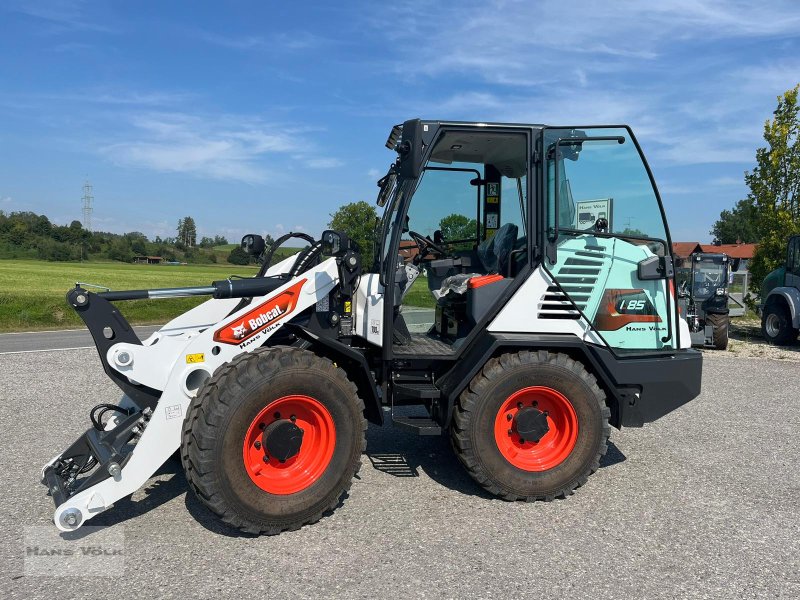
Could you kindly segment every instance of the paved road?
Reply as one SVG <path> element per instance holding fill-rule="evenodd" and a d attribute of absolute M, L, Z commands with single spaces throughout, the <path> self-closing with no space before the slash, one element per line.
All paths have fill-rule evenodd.
<path fill-rule="evenodd" d="M 95 346 L 87 329 L 81 329 L 53 331 L 12 333 L 0 334 L 0 354 L 21 353 L 35 352 L 39 351 L 83 348 Z M 160 326 L 139 326 L 133 327 L 140 339 L 144 339 L 152 333 L 158 330 Z"/>
<path fill-rule="evenodd" d="M 462 470 L 444 438 L 418 438 L 399 429 L 370 427 L 361 473 L 342 506 L 317 524 L 272 538 L 241 537 L 223 528 L 186 489 L 185 478 L 171 463 L 143 489 L 91 522 L 124 535 L 125 571 L 113 571 L 110 578 L 24 576 L 23 527 L 47 524 L 54 508 L 37 481 L 40 466 L 87 427 L 87 411 L 93 403 L 117 397 L 114 388 L 102 373 L 94 350 L 0 355 L 0 454 L 3 464 L 0 561 L 3 598 L 106 597 L 252 598 L 327 597 L 394 598 L 713 598 L 800 597 L 800 397 L 800 369 L 792 362 L 707 356 L 702 397 L 649 427 L 614 432 L 610 450 L 600 469 L 571 499 L 549 503 L 508 503 L 488 497 Z"/>

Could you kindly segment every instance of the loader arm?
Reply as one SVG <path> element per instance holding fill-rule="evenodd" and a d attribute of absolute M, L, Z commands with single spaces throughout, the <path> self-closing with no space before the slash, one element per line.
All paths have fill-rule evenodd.
<path fill-rule="evenodd" d="M 94 293 L 78 288 L 71 291 L 68 298 L 91 332 L 106 372 L 124 394 L 113 415 L 100 428 L 92 427 L 64 452 L 53 459 L 43 468 L 42 477 L 56 505 L 54 520 L 61 531 L 73 530 L 144 484 L 180 446 L 182 422 L 189 404 L 203 384 L 218 368 L 243 353 L 261 347 L 284 325 L 328 296 L 340 282 L 340 260 L 328 258 L 294 278 L 277 277 L 294 261 L 283 261 L 269 270 L 266 277 L 216 282 L 207 288 L 178 288 L 170 290 Z M 140 340 L 112 301 L 150 297 L 169 297 L 177 295 L 197 295 L 201 289 L 214 297 L 170 322 L 144 341 Z M 240 307 L 241 297 L 253 297 L 252 301 Z"/>

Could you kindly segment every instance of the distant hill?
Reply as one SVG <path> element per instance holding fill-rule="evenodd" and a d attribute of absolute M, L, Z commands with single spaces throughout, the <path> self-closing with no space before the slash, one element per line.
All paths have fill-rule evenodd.
<path fill-rule="evenodd" d="M 195 264 L 231 263 L 231 254 L 240 245 L 229 243 L 225 236 L 203 237 L 199 244 L 189 246 L 174 238 L 156 238 L 152 240 L 139 231 L 120 234 L 85 230 L 80 221 L 74 220 L 68 225 L 53 224 L 48 217 L 30 212 L 0 212 L 0 259 L 38 259 L 50 261 L 98 261 L 107 260 L 131 263 L 135 257 L 161 257 L 164 261 Z M 282 248 L 276 252 L 273 262 L 298 252 L 301 248 Z M 249 257 L 238 255 L 237 264 L 247 263 Z"/>

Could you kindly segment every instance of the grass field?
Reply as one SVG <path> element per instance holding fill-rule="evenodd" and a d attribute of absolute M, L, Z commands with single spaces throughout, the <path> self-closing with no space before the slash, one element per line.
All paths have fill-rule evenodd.
<path fill-rule="evenodd" d="M 213 281 L 232 275 L 252 276 L 256 269 L 252 267 L 229 265 L 136 265 L 117 262 L 95 262 L 77 263 L 47 262 L 36 260 L 0 260 L 0 332 L 40 330 L 83 327 L 83 323 L 65 301 L 65 294 L 77 281 L 109 287 L 114 290 L 139 289 L 208 285 Z M 205 297 L 171 299 L 124 301 L 115 303 L 132 324 L 163 323 L 204 301 Z M 435 304 L 427 286 L 427 278 L 419 277 L 404 300 L 405 305 L 430 308 Z M 287 256 L 298 249 L 288 249 Z"/>
<path fill-rule="evenodd" d="M 427 277 L 420 275 L 414 282 L 410 290 L 403 300 L 403 304 L 408 306 L 430 308 L 435 307 L 435 301 L 431 293 L 428 288 Z"/>
<path fill-rule="evenodd" d="M 65 294 L 78 281 L 106 286 L 116 290 L 208 285 L 214 280 L 222 279 L 232 274 L 250 276 L 255 273 L 255 267 L 224 265 L 190 265 L 178 266 L 156 265 L 137 265 L 114 262 L 61 263 L 30 260 L 0 260 L 0 331 L 20 331 L 77 327 L 82 327 L 83 323 L 66 303 Z M 139 300 L 116 303 L 131 324 L 162 323 L 207 299 L 199 297 L 158 300 Z"/>

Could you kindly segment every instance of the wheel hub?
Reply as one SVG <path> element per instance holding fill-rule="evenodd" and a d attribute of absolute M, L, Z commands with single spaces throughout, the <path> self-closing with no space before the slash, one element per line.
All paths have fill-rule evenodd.
<path fill-rule="evenodd" d="M 550 428 L 548 422 L 547 414 L 533 407 L 524 407 L 518 412 L 514 418 L 514 425 L 517 432 L 522 439 L 531 442 L 538 443 L 541 438 L 549 432 Z"/>
<path fill-rule="evenodd" d="M 500 406 L 495 418 L 494 435 L 498 450 L 501 456 L 514 466 L 522 470 L 532 472 L 543 472 L 558 466 L 568 458 L 575 446 L 578 438 L 578 419 L 575 409 L 569 399 L 558 390 L 545 386 L 531 386 L 519 390 L 508 397 Z"/>
<path fill-rule="evenodd" d="M 300 450 L 302 443 L 304 431 L 288 419 L 279 419 L 268 426 L 264 431 L 262 437 L 262 444 L 265 451 L 268 456 L 276 459 L 282 463 L 298 454 Z"/>
<path fill-rule="evenodd" d="M 242 450 L 243 466 L 253 483 L 267 493 L 285 495 L 297 493 L 313 485 L 321 478 L 331 462 L 336 446 L 336 428 L 330 411 L 319 401 L 307 395 L 297 394 L 281 397 L 271 402 L 255 415 L 244 435 Z"/>

